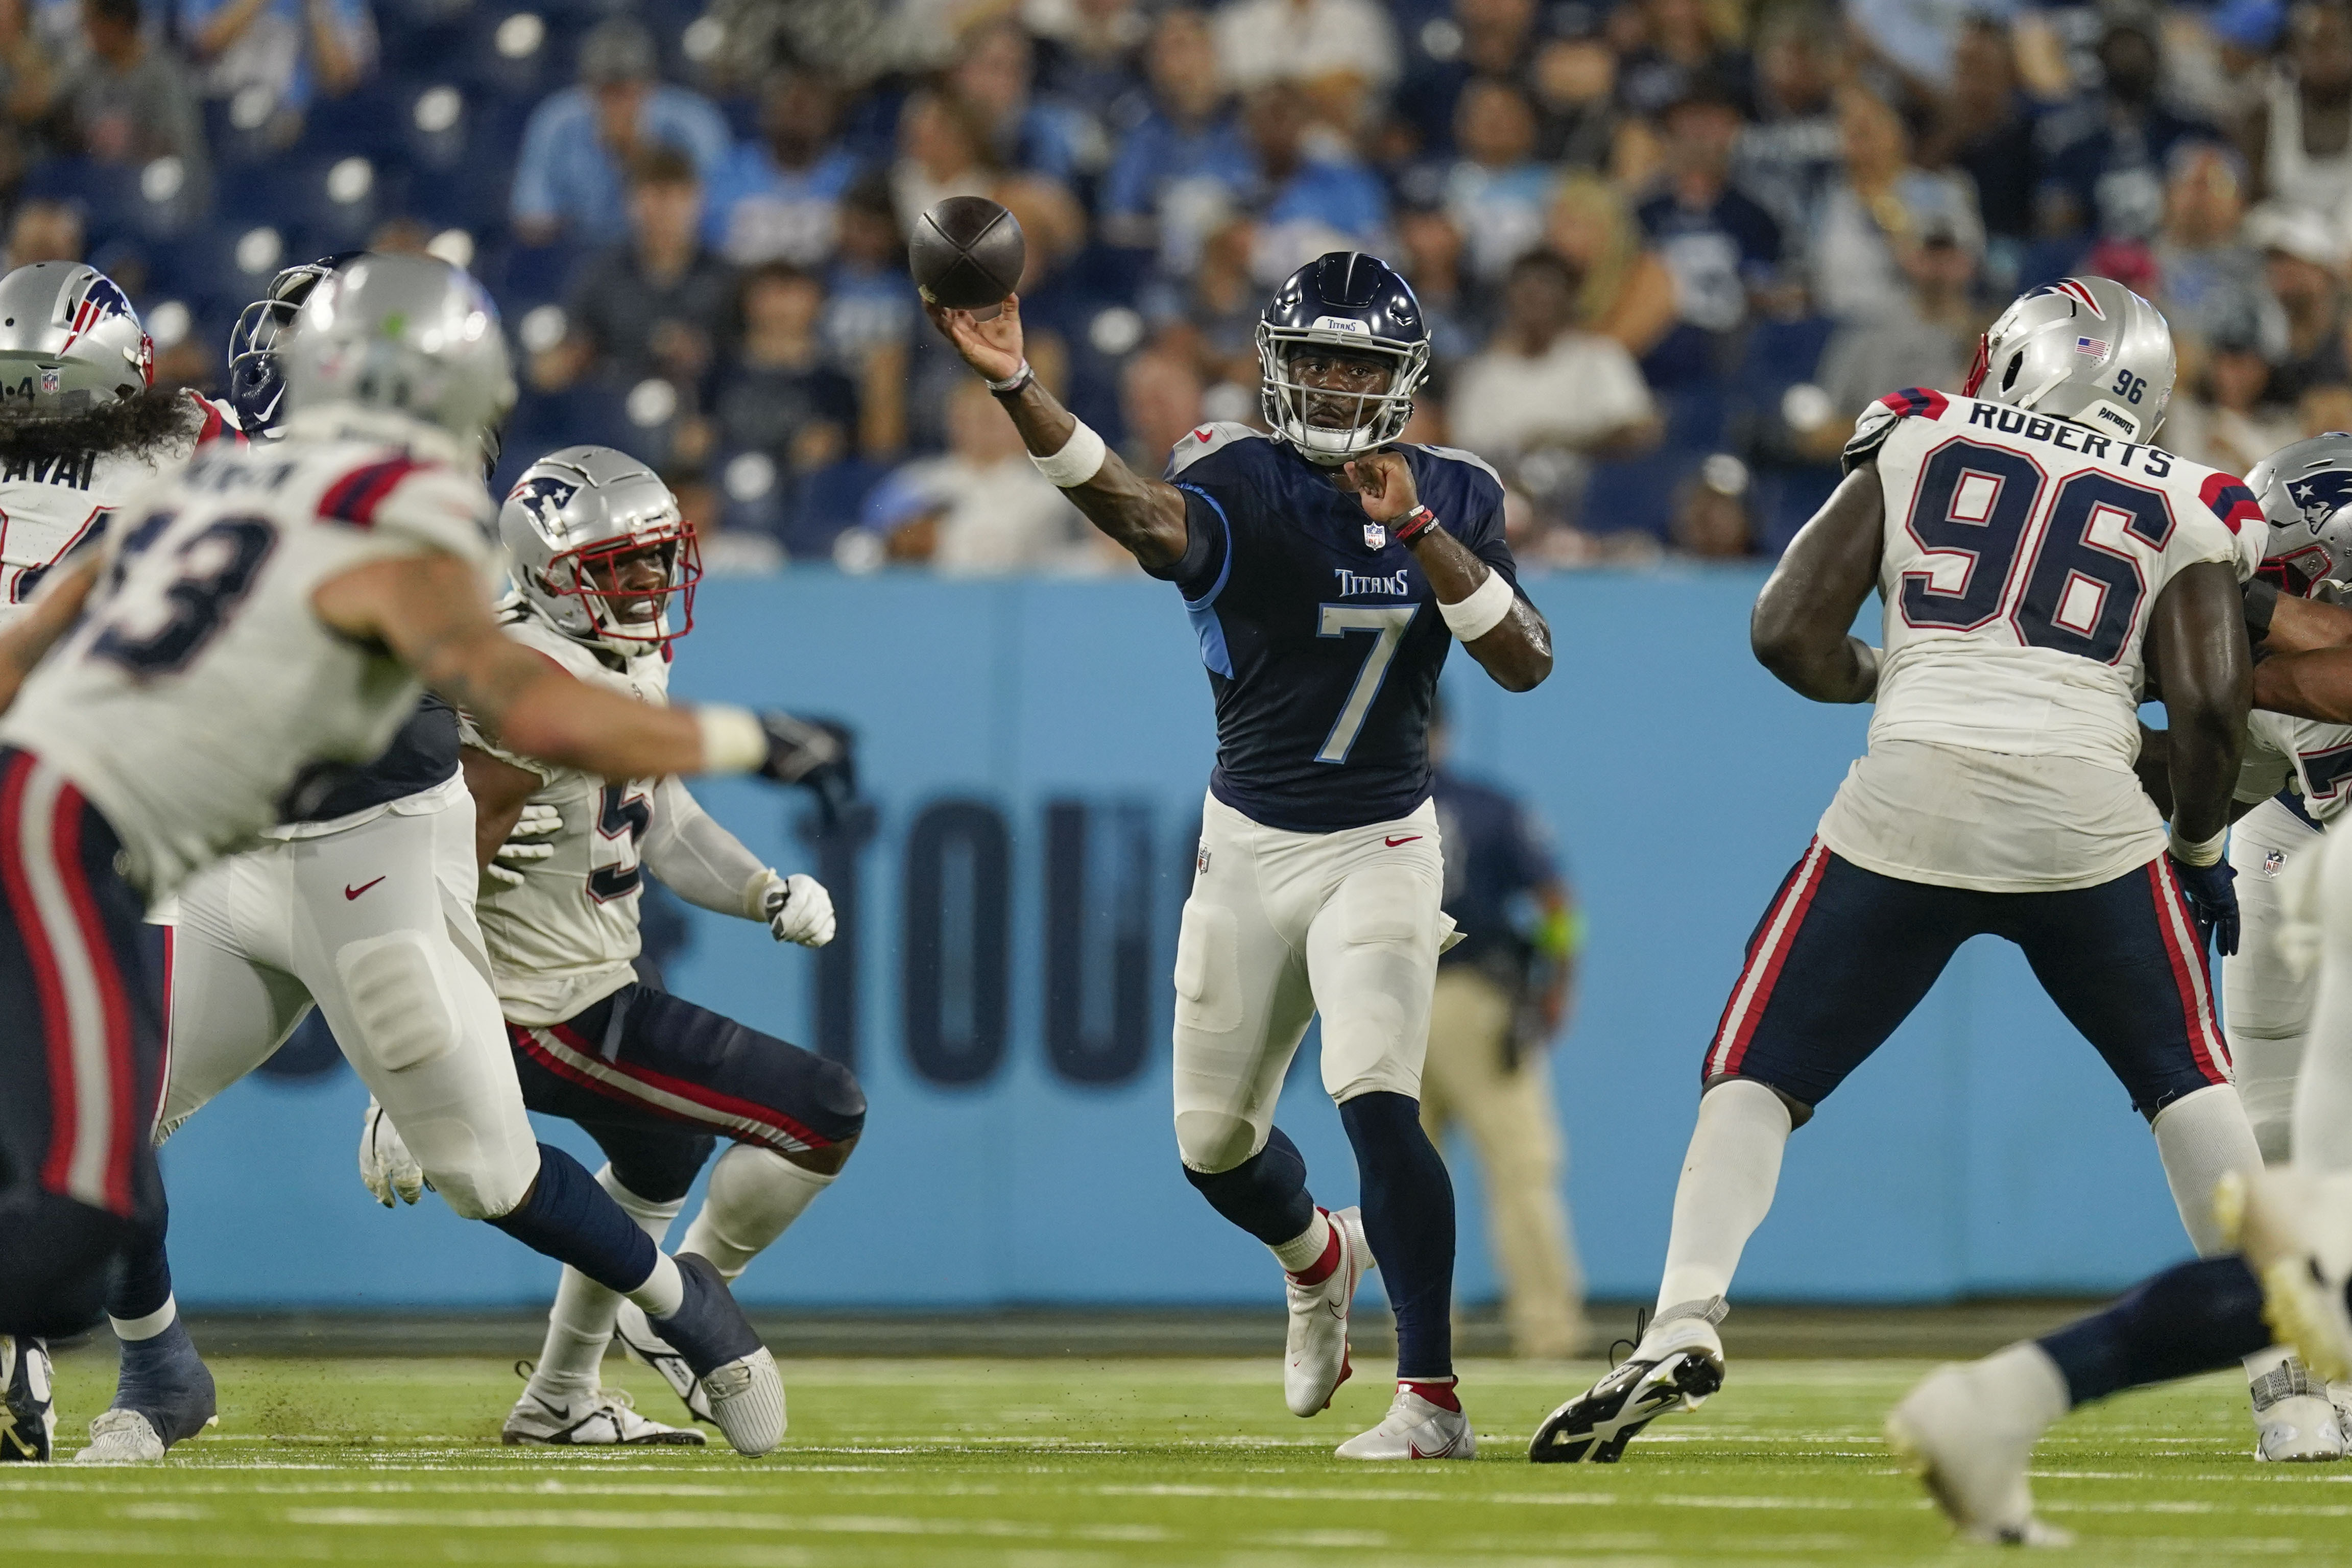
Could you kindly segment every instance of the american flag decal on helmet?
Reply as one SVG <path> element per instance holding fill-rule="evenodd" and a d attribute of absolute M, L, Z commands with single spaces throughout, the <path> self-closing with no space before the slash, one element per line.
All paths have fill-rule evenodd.
<path fill-rule="evenodd" d="M 2075 352 L 2099 360 L 2103 360 L 2109 354 L 2110 345 L 2106 340 L 2079 335 L 2075 340 Z"/>

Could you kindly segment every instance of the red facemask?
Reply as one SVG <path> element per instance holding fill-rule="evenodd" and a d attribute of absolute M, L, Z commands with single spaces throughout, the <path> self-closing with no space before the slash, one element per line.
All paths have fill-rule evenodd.
<path fill-rule="evenodd" d="M 692 629 L 694 595 L 702 572 L 695 531 L 690 521 L 680 521 L 674 533 L 634 537 L 570 552 L 555 559 L 543 586 L 552 595 L 581 600 L 601 634 L 619 641 L 641 643 L 647 653 L 686 635 Z M 667 542 L 674 549 L 667 587 L 640 591 L 602 586 L 598 580 L 617 584 L 619 559 Z M 660 613 L 634 623 L 613 612 L 619 602 L 658 599 Z M 559 569 L 570 564 L 570 584 L 561 581 Z M 659 629 L 667 616 L 667 630 Z"/>

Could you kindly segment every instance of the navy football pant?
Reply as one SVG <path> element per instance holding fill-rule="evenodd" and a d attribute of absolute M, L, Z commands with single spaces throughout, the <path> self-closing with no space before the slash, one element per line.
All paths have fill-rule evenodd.
<path fill-rule="evenodd" d="M 611 1160 L 614 1176 L 630 1192 L 654 1202 L 683 1198 L 719 1136 L 765 1146 L 787 1156 L 846 1142 L 861 1133 L 866 1104 L 855 1077 L 845 1067 L 657 989 L 633 982 L 562 1024 L 545 1028 L 508 1026 L 524 1102 L 530 1110 L 571 1120 L 591 1134 Z"/>
<path fill-rule="evenodd" d="M 143 956 L 143 900 L 114 868 L 121 843 L 104 819 L 60 773 L 22 750 L 0 747 L 0 1333 L 62 1336 L 89 1328 L 100 1315 L 106 1288 L 124 1247 L 163 1228 L 164 1199 L 151 1136 L 163 1072 L 160 1005 Z"/>
<path fill-rule="evenodd" d="M 1819 1103 L 1883 1042 L 1922 999 L 1961 942 L 1979 935 L 1997 935 L 2020 946 L 2046 993 L 2100 1053 L 2147 1119 L 2184 1095 L 2229 1081 L 2227 1047 L 2214 1017 L 2204 946 L 2188 905 L 2164 856 L 2098 886 L 2054 893 L 1988 893 L 1915 883 L 1867 871 L 1840 857 L 1816 838 L 1783 883 L 1749 941 L 1745 963 L 1705 1059 L 1702 1081 L 1730 1074 L 1757 1080 L 1809 1106 Z"/>

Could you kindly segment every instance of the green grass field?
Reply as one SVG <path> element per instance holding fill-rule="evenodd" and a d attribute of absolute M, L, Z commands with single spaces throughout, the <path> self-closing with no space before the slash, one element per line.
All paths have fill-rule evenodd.
<path fill-rule="evenodd" d="M 1347 1465 L 1328 1449 L 1381 1413 L 1385 1367 L 1363 1364 L 1332 1411 L 1308 1424 L 1286 1416 L 1274 1361 L 810 1361 L 789 1369 L 792 1424 L 786 1448 L 759 1463 L 713 1450 L 562 1451 L 501 1448 L 497 1427 L 519 1385 L 508 1365 L 480 1359 L 299 1360 L 219 1359 L 222 1423 L 156 1469 L 0 1468 L 0 1563 L 33 1563 L 676 1564 L 680 1568 L 877 1568 L 913 1563 L 1003 1568 L 1426 1563 L 1476 1565 L 1886 1564 L 1989 1559 L 1990 1550 L 1958 1547 L 1877 1438 L 1882 1413 L 1925 1368 L 1925 1362 L 1735 1361 L 1727 1389 L 1696 1415 L 1661 1424 L 1616 1467 L 1530 1467 L 1522 1446 L 1537 1419 L 1597 1368 L 1468 1363 L 1463 1392 L 1486 1446 L 1476 1464 Z M 2037 1487 L 2047 1516 L 2083 1536 L 2076 1551 L 2036 1556 L 2054 1563 L 2352 1563 L 2352 1469 L 2254 1465 L 2240 1380 L 2223 1375 L 2115 1402 L 2068 1424 L 2039 1453 Z M 74 1448 L 110 1385 L 111 1355 L 87 1350 L 60 1361 L 61 1440 Z M 606 1372 L 656 1415 L 677 1408 L 649 1373 L 612 1360 Z"/>

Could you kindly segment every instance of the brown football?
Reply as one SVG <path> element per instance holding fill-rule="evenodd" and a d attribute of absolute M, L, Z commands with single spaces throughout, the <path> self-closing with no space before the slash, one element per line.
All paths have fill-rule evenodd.
<path fill-rule="evenodd" d="M 999 303 L 1016 289 L 1025 264 L 1025 242 L 1020 226 L 1008 209 L 984 196 L 959 195 L 943 198 L 920 215 L 908 245 L 910 272 L 926 300 L 950 308 L 978 310 Z"/>

